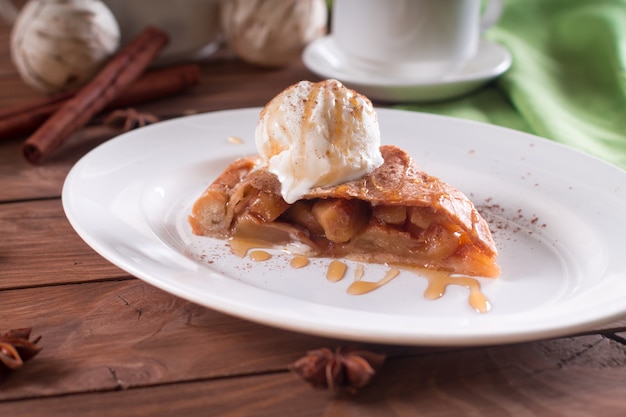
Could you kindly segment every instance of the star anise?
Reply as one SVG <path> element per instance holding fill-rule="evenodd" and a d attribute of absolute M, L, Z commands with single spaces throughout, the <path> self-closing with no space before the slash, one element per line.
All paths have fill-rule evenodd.
<path fill-rule="evenodd" d="M 27 361 L 37 355 L 42 348 L 36 343 L 40 340 L 40 336 L 30 342 L 31 328 L 23 328 L 19 329 L 14 329 L 0 336 L 0 382 L 9 371 L 18 369 Z"/>
<path fill-rule="evenodd" d="M 369 351 L 346 347 L 337 347 L 334 352 L 330 349 L 324 348 L 310 351 L 303 357 L 292 364 L 290 369 L 313 387 L 318 388 L 327 388 L 332 391 L 342 388 L 346 388 L 351 391 L 361 388 L 368 384 L 382 366 L 386 358 L 385 354 L 380 354 Z"/>
<path fill-rule="evenodd" d="M 111 112 L 104 120 L 104 124 L 113 128 L 120 129 L 125 132 L 136 128 L 145 126 L 159 121 L 158 117 L 149 113 L 141 113 L 132 107 Z"/>

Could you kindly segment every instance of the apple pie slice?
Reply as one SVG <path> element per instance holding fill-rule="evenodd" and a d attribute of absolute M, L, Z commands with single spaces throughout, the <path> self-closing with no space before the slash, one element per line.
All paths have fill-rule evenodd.
<path fill-rule="evenodd" d="M 277 177 L 259 164 L 259 157 L 253 157 L 236 160 L 221 174 L 195 202 L 189 220 L 194 234 L 249 243 L 249 247 L 289 247 L 291 251 L 317 257 L 344 258 L 367 262 L 403 265 L 472 276 L 496 277 L 501 272 L 496 264 L 497 251 L 488 226 L 469 199 L 457 189 L 419 169 L 406 152 L 394 146 L 380 146 L 384 163 L 372 172 L 357 179 L 333 186 L 316 187 L 290 205 L 281 197 L 281 185 Z"/>

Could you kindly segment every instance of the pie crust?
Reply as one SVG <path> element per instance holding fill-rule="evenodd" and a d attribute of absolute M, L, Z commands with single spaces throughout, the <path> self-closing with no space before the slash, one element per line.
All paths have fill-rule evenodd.
<path fill-rule="evenodd" d="M 301 199 L 292 204 L 287 204 L 281 196 L 281 185 L 276 176 L 261 167 L 259 157 L 250 157 L 236 160 L 219 176 L 195 202 L 189 220 L 194 234 L 229 240 L 233 243 L 247 242 L 248 247 L 287 247 L 294 253 L 315 257 L 344 258 L 367 262 L 416 267 L 472 276 L 497 277 L 501 271 L 496 263 L 497 251 L 488 225 L 470 200 L 455 188 L 418 168 L 406 152 L 397 147 L 387 145 L 380 148 L 384 161 L 383 165 L 358 179 L 335 186 L 314 188 Z"/>

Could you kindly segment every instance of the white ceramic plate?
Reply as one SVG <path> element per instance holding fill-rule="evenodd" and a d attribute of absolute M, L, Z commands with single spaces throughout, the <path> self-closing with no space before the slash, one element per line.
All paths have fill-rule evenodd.
<path fill-rule="evenodd" d="M 325 78 L 334 78 L 364 94 L 373 100 L 388 102 L 419 102 L 443 100 L 462 95 L 472 91 L 507 71 L 512 62 L 512 57 L 508 50 L 502 46 L 482 38 L 476 56 L 458 71 L 438 79 L 404 78 L 398 78 L 370 73 L 359 69 L 350 64 L 349 60 L 337 47 L 332 36 L 328 35 L 317 40 L 308 45 L 302 54 L 303 61 L 307 68 L 319 76 Z"/>
<path fill-rule="evenodd" d="M 103 144 L 82 158 L 69 173 L 63 189 L 63 203 L 68 219 L 81 237 L 100 254 L 121 268 L 155 286 L 195 303 L 249 320 L 296 331 L 353 340 L 416 345 L 469 345 L 513 342 L 574 333 L 626 314 L 626 260 L 623 241 L 626 234 L 626 173 L 597 159 L 541 138 L 480 123 L 418 113 L 379 109 L 383 142 L 404 147 L 425 170 L 455 185 L 472 199 L 490 223 L 500 252 L 501 278 L 480 280 L 483 290 L 493 306 L 489 314 L 480 314 L 468 307 L 468 290 L 462 287 L 451 286 L 442 298 L 432 301 L 422 297 L 428 280 L 408 271 L 378 290 L 358 297 L 346 293 L 355 263 L 344 280 L 333 284 L 324 277 L 329 260 L 316 260 L 302 270 L 291 269 L 288 256 L 279 254 L 266 263 L 231 256 L 223 241 L 193 236 L 186 220 L 195 199 L 234 158 L 255 153 L 253 134 L 260 109 L 245 109 L 192 116 L 156 124 L 122 135 Z M 387 268 L 367 264 L 365 278 L 380 278 Z M 228 137 L 238 137 L 244 141 L 240 145 Z"/>

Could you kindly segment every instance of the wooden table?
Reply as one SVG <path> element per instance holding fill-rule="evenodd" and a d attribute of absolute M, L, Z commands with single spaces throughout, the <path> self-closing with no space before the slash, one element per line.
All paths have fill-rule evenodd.
<path fill-rule="evenodd" d="M 64 216 L 60 198 L 63 179 L 72 166 L 85 152 L 113 136 L 111 130 L 94 123 L 78 132 L 49 162 L 37 167 L 27 164 L 18 150 L 24 138 L 0 138 L 0 334 L 12 328 L 32 327 L 43 348 L 39 355 L 0 384 L 0 416 L 86 416 L 107 415 L 176 416 L 237 415 L 260 416 L 427 416 L 532 416 L 622 416 L 626 414 L 626 319 L 581 335 L 512 345 L 465 348 L 440 348 L 362 345 L 368 349 L 389 355 L 386 363 L 371 385 L 352 395 L 313 389 L 288 370 L 288 365 L 311 349 L 344 345 L 347 341 L 327 339 L 271 328 L 234 318 L 180 299 L 136 279 L 104 260 L 78 237 Z M 202 63 L 203 83 L 187 93 L 138 106 L 140 110 L 170 118 L 190 111 L 199 112 L 263 105 L 291 82 L 314 78 L 299 61 L 279 70 L 259 69 L 228 58 Z M 21 82 L 9 60 L 7 27 L 0 27 L 0 108 L 21 104 L 40 96 Z"/>

